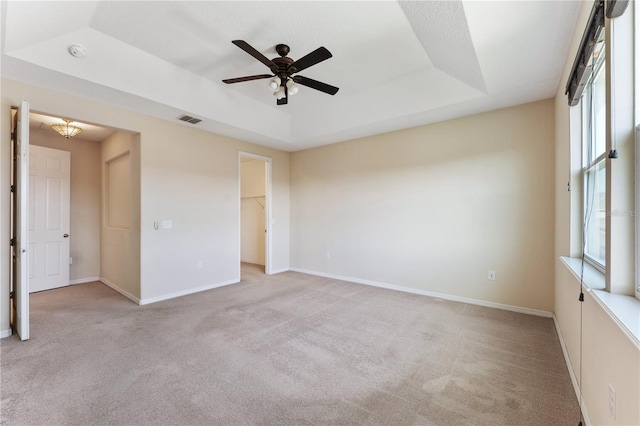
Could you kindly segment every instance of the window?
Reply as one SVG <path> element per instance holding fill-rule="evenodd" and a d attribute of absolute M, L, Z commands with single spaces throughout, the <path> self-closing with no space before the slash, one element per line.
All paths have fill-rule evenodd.
<path fill-rule="evenodd" d="M 635 208 L 634 214 L 636 218 L 636 257 L 635 274 L 636 272 L 635 292 L 636 298 L 640 301 L 640 124 L 637 124 L 635 131 L 635 145 L 636 153 L 635 176 L 635 189 L 636 193 Z M 636 102 L 639 106 L 638 98 L 640 98 L 640 89 L 636 82 Z"/>
<path fill-rule="evenodd" d="M 635 271 L 636 275 L 635 288 L 635 296 L 640 301 L 640 80 L 639 76 L 640 64 L 640 9 L 637 5 L 633 4 L 634 12 L 634 26 L 635 48 L 634 54 L 635 64 L 634 82 L 635 92 L 634 102 L 635 106 L 635 147 L 636 151 L 635 172 L 635 209 L 634 213 L 636 218 L 636 227 L 635 231 L 636 235 L 636 258 Z"/>
<path fill-rule="evenodd" d="M 583 205 L 583 253 L 586 261 L 603 272 L 606 265 L 606 133 L 606 85 L 604 44 L 602 35 L 593 53 L 592 63 L 594 71 L 585 87 L 582 99 L 583 145 L 582 170 L 584 194 Z"/>

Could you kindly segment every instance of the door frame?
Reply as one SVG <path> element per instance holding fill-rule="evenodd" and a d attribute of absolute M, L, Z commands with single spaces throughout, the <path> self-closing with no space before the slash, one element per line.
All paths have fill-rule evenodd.
<path fill-rule="evenodd" d="M 265 162 L 265 274 L 272 275 L 271 258 L 271 254 L 272 240 L 271 236 L 272 230 L 272 158 L 246 152 L 242 151 L 238 151 L 238 240 L 238 267 L 237 274 L 239 280 L 241 277 L 241 230 L 242 226 L 241 221 L 241 192 L 242 186 L 241 181 L 242 159 L 248 158 Z"/>

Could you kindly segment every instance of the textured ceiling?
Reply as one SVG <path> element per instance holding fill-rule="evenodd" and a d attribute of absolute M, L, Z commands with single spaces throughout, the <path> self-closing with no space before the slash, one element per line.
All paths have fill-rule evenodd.
<path fill-rule="evenodd" d="M 2 76 L 175 121 L 182 112 L 202 119 L 199 128 L 273 147 L 292 151 L 552 97 L 556 91 L 581 2 L 577 1 L 448 1 L 302 1 L 270 2 L 196 1 L 2 2 Z M 341 88 L 334 97 L 304 86 L 285 106 L 277 106 L 266 79 L 227 85 L 221 79 L 268 73 L 269 69 L 230 42 L 238 38 L 246 41 L 269 58 L 276 58 L 275 45 L 284 42 L 292 48 L 289 56 L 295 60 L 324 45 L 334 56 L 299 73 Z M 67 47 L 74 42 L 86 47 L 87 57 L 78 60 L 67 53 Z"/>

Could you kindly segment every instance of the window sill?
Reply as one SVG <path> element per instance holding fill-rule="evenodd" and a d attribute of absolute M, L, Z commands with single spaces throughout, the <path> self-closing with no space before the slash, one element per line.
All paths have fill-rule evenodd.
<path fill-rule="evenodd" d="M 605 275 L 590 265 L 585 263 L 582 283 L 584 290 L 592 294 L 594 299 L 617 324 L 638 348 L 640 348 L 640 301 L 634 297 L 620 294 L 613 294 L 605 291 Z M 562 261 L 578 280 L 580 280 L 582 262 L 580 258 L 560 257 Z"/>

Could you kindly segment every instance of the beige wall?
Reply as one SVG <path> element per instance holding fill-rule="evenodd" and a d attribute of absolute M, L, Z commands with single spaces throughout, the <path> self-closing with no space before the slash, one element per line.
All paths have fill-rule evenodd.
<path fill-rule="evenodd" d="M 265 265 L 265 214 L 266 202 L 265 198 L 266 172 L 266 163 L 261 160 L 241 161 L 241 261 L 262 265 Z"/>
<path fill-rule="evenodd" d="M 119 131 L 114 133 L 101 143 L 101 162 L 103 195 L 101 206 L 101 279 L 135 300 L 140 300 L 140 156 L 139 135 Z"/>
<path fill-rule="evenodd" d="M 289 154 L 159 120 L 154 120 L 153 128 L 141 133 L 142 181 L 142 204 L 143 218 L 141 223 L 142 245 L 142 299 L 151 299 L 226 282 L 234 282 L 239 279 L 240 253 L 239 239 L 240 229 L 238 152 L 242 151 L 272 159 L 273 176 L 272 180 L 273 196 L 272 217 L 276 220 L 272 227 L 272 273 L 289 269 Z M 154 231 L 152 225 L 155 220 L 173 220 L 173 229 Z M 197 261 L 203 261 L 203 269 L 197 269 Z"/>
<path fill-rule="evenodd" d="M 622 331 L 616 323 L 594 298 L 592 292 L 585 292 L 585 301 L 581 304 L 578 300 L 580 285 L 578 281 L 560 260 L 559 256 L 580 256 L 580 237 L 581 195 L 579 167 L 580 135 L 572 134 L 571 129 L 580 117 L 579 106 L 569 108 L 564 88 L 593 3 L 586 1 L 581 12 L 555 101 L 555 172 L 556 176 L 555 237 L 555 319 L 567 352 L 571 371 L 577 383 L 582 379 L 582 392 L 585 411 L 593 425 L 640 425 L 640 349 Z M 612 418 L 609 413 L 609 384 L 616 390 L 616 419 Z M 567 192 L 567 182 L 572 179 L 572 192 Z M 582 351 L 580 343 L 582 336 Z"/>
<path fill-rule="evenodd" d="M 266 165 L 265 161 L 259 160 L 245 160 L 241 162 L 241 198 L 252 197 L 256 197 L 265 196 L 265 188 L 266 182 L 265 178 L 266 170 Z"/>
<path fill-rule="evenodd" d="M 100 193 L 101 189 L 100 162 L 100 142 L 88 141 L 79 136 L 69 140 L 62 137 L 50 130 L 46 131 L 33 128 L 30 132 L 30 144 L 66 151 L 70 152 L 71 162 L 70 201 L 70 252 L 73 262 L 70 266 L 70 282 L 97 279 L 100 275 Z"/>
<path fill-rule="evenodd" d="M 289 154 L 284 152 L 198 130 L 195 126 L 161 120 L 102 104 L 9 80 L 3 78 L 1 88 L 0 149 L 0 239 L 9 241 L 10 191 L 10 107 L 19 104 L 22 99 L 29 100 L 32 111 L 71 118 L 79 121 L 99 124 L 140 134 L 140 298 L 149 301 L 180 295 L 225 283 L 239 281 L 239 231 L 238 150 L 272 158 L 273 176 L 273 202 L 272 215 L 276 222 L 272 227 L 272 270 L 276 272 L 289 268 Z M 0 245 L 0 332 L 9 330 L 9 245 Z M 153 230 L 153 221 L 164 219 L 173 220 L 173 230 Z M 197 270 L 197 260 L 203 260 L 203 269 Z"/>
<path fill-rule="evenodd" d="M 553 310 L 553 155 L 553 102 L 549 100 L 294 153 L 291 160 L 292 204 L 292 267 L 305 270 L 520 307 L 548 311 Z M 497 280 L 487 281 L 488 270 L 496 270 Z"/>
<path fill-rule="evenodd" d="M 581 307 L 578 301 L 580 290 L 579 282 L 564 265 L 559 264 L 556 269 L 556 321 L 569 357 L 570 367 L 577 384 L 582 379 L 581 390 L 583 397 L 585 411 L 593 425 L 640 425 L 640 350 L 621 329 L 594 298 L 592 292 L 584 292 L 585 300 Z M 614 420 L 609 413 L 609 384 L 614 388 L 616 395 L 616 417 Z M 579 368 L 582 355 L 582 370 Z M 580 341 L 582 335 L 582 354 Z"/>

